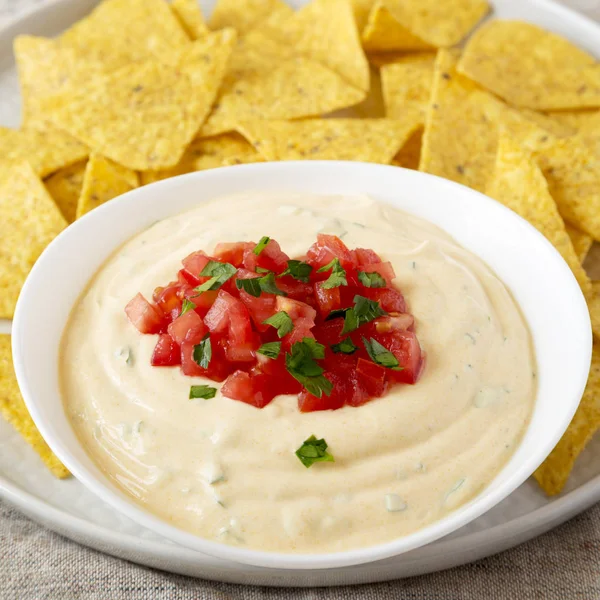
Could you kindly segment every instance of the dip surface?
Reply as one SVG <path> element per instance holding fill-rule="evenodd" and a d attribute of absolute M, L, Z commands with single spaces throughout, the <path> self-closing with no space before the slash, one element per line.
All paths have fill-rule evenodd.
<path fill-rule="evenodd" d="M 510 458 L 526 429 L 536 397 L 535 364 L 529 331 L 512 296 L 486 265 L 434 225 L 364 196 L 349 197 L 251 193 L 213 200 L 195 209 L 159 222 L 127 243 L 110 258 L 75 305 L 63 337 L 59 369 L 64 400 L 71 424 L 91 457 L 109 477 L 147 509 L 173 525 L 212 540 L 256 549 L 287 552 L 331 552 L 378 544 L 413 532 L 439 519 L 480 493 Z M 129 323 L 123 308 L 138 291 L 150 298 L 155 287 L 173 278 L 183 257 L 195 250 L 210 252 L 217 242 L 256 241 L 265 235 L 278 239 L 284 251 L 294 258 L 314 242 L 318 232 L 338 234 L 349 247 L 370 247 L 393 264 L 397 277 L 394 282 L 406 298 L 428 364 L 418 384 L 395 386 L 389 394 L 359 407 L 309 413 L 299 413 L 296 396 L 280 396 L 262 410 L 217 394 L 212 400 L 188 400 L 190 385 L 215 382 L 183 376 L 178 367 L 153 368 L 149 362 L 157 336 L 142 335 Z M 325 439 L 336 461 L 305 468 L 294 453 L 310 435 Z"/>

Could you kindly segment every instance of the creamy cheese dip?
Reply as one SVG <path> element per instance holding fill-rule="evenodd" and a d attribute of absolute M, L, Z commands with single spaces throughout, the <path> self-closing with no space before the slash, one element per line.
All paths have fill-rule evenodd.
<path fill-rule="evenodd" d="M 114 482 L 150 511 L 178 527 L 212 540 L 263 550 L 290 552 L 340 551 L 389 541 L 432 523 L 475 496 L 489 484 L 517 448 L 533 409 L 536 387 L 531 335 L 508 290 L 483 262 L 434 225 L 363 196 L 349 197 L 252 194 L 217 199 L 158 223 L 129 241 L 106 262 L 75 306 L 63 337 L 60 366 L 63 398 L 73 427 L 90 456 Z M 370 247 L 394 265 L 396 281 L 416 319 L 416 332 L 428 359 L 425 371 L 417 385 L 398 385 L 387 395 L 360 407 L 300 414 L 295 396 L 280 396 L 262 410 L 217 394 L 213 400 L 188 400 L 190 384 L 215 383 L 182 375 L 178 367 L 152 367 L 149 362 L 157 336 L 142 335 L 128 322 L 123 308 L 139 290 L 149 299 L 155 287 L 174 279 L 183 257 L 195 250 L 212 251 L 217 242 L 258 241 L 264 234 L 273 237 L 292 258 L 300 255 L 315 241 L 318 232 L 338 234 L 349 247 Z M 307 470 L 293 453 L 312 434 L 325 439 L 336 462 L 315 464 Z"/>

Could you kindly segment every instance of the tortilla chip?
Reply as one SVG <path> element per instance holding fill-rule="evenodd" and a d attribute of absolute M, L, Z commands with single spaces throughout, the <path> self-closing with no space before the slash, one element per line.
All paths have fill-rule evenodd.
<path fill-rule="evenodd" d="M 580 111 L 566 111 L 550 112 L 549 117 L 558 122 L 575 130 L 576 132 L 600 135 L 600 110 L 582 110 Z"/>
<path fill-rule="evenodd" d="M 76 218 L 77 205 L 81 192 L 86 165 L 88 161 L 82 161 L 73 165 L 60 170 L 44 181 L 47 190 L 61 211 L 64 217 L 68 223 L 72 223 Z"/>
<path fill-rule="evenodd" d="M 75 49 L 79 58 L 101 63 L 110 69 L 116 69 L 135 61 L 147 60 L 153 57 L 159 60 L 164 60 L 184 49 L 190 42 L 188 36 L 171 9 L 168 3 L 163 0 L 104 0 L 90 15 L 77 22 L 59 38 L 60 44 Z"/>
<path fill-rule="evenodd" d="M 141 186 L 186 173 L 230 165 L 263 162 L 263 158 L 247 140 L 237 133 L 229 133 L 210 138 L 202 138 L 193 141 L 184 154 L 180 163 L 171 169 L 158 171 L 144 171 L 140 173 Z"/>
<path fill-rule="evenodd" d="M 367 23 L 369 15 L 374 3 L 374 0 L 352 0 L 352 6 L 354 17 L 358 32 L 362 32 Z"/>
<path fill-rule="evenodd" d="M 76 218 L 80 218 L 88 212 L 114 198 L 138 187 L 138 176 L 136 172 L 115 163 L 99 155 L 92 154 L 87 164 L 84 174 L 81 192 L 77 205 Z"/>
<path fill-rule="evenodd" d="M 455 68 L 459 54 L 459 50 L 440 50 L 436 59 L 431 98 L 426 115 L 419 169 L 463 184 L 480 191 L 484 190 L 495 160 L 497 140 L 497 131 L 481 104 L 471 100 L 471 95 L 476 86 L 456 72 Z"/>
<path fill-rule="evenodd" d="M 294 12 L 281 0 L 218 0 L 215 6 L 209 21 L 210 28 L 214 30 L 229 27 L 236 29 L 239 35 L 243 35 L 270 17 L 273 13 L 290 15 Z"/>
<path fill-rule="evenodd" d="M 471 38 L 467 44 L 458 67 L 459 71 L 513 105 L 540 110 L 569 109 L 600 106 L 600 65 L 593 56 L 580 49 L 562 37 L 526 22 L 493 20 L 481 27 Z"/>
<path fill-rule="evenodd" d="M 200 135 L 206 137 L 234 130 L 237 122 L 257 119 L 292 119 L 320 115 L 357 104 L 364 99 L 365 93 L 343 81 L 336 73 L 316 62 L 303 58 L 285 61 L 271 70 L 247 76 L 230 85 L 225 85 L 222 94 L 207 121 L 201 130 Z"/>
<path fill-rule="evenodd" d="M 575 228 L 568 224 L 566 224 L 566 229 L 573 245 L 573 247 L 580 263 L 583 263 L 593 243 L 593 239 L 590 235 Z"/>
<path fill-rule="evenodd" d="M 590 316 L 593 332 L 597 342 L 600 342 L 600 281 L 592 281 L 592 292 L 588 300 L 588 307 L 590 311 Z"/>
<path fill-rule="evenodd" d="M 577 458 L 594 435 L 600 426 L 600 344 L 594 344 L 590 374 L 584 393 L 578 408 L 567 430 L 557 445 L 546 459 L 533 475 L 540 486 L 548 495 L 554 495 L 560 493 L 567 481 Z"/>
<path fill-rule="evenodd" d="M 429 49 L 433 47 L 412 33 L 396 19 L 388 9 L 384 0 L 377 0 L 370 11 L 367 22 L 362 32 L 361 37 L 364 49 L 371 52 L 386 52 L 400 50 L 405 51 Z"/>
<path fill-rule="evenodd" d="M 514 211 L 533 225 L 555 246 L 569 266 L 585 294 L 589 295 L 591 291 L 591 283 L 575 251 L 555 202 L 549 192 L 547 183 L 541 171 L 530 154 L 524 149 L 509 134 L 502 134 L 499 141 L 494 173 L 486 189 L 486 193 Z"/>
<path fill-rule="evenodd" d="M 600 241 L 600 182 L 594 183 L 584 184 L 577 186 L 561 186 L 549 180 L 549 185 L 551 193 L 557 204 L 564 219 L 572 225 L 592 236 L 595 240 Z"/>
<path fill-rule="evenodd" d="M 196 0 L 172 0 L 170 6 L 180 24 L 187 34 L 190 40 L 196 40 L 206 35 L 208 29 L 203 17 L 199 4 Z"/>
<path fill-rule="evenodd" d="M 2 223 L 2 235 L 0 235 L 0 318 L 12 318 L 17 299 L 22 286 L 30 270 L 45 247 L 67 226 L 67 222 L 39 179 L 28 163 L 17 163 L 0 168 L 0 223 Z"/>
<path fill-rule="evenodd" d="M 93 79 L 77 89 L 46 99 L 45 104 L 54 122 L 99 153 L 126 167 L 137 170 L 168 168 L 178 163 L 187 146 L 197 133 L 211 107 L 227 67 L 227 61 L 236 38 L 231 30 L 225 30 L 190 44 L 180 56 L 178 69 L 152 60 L 128 65 L 105 76 Z"/>
<path fill-rule="evenodd" d="M 435 55 L 430 55 L 427 59 L 418 54 L 415 58 L 407 57 L 401 62 L 387 65 L 381 68 L 381 74 L 383 93 L 387 117 L 394 118 L 400 117 L 407 107 L 420 111 L 424 117 L 430 99 L 434 69 Z"/>
<path fill-rule="evenodd" d="M 520 108 L 519 113 L 528 120 L 537 124 L 544 129 L 557 137 L 567 137 L 573 135 L 577 132 L 577 129 L 565 121 L 561 121 L 538 111 L 525 108 Z"/>
<path fill-rule="evenodd" d="M 384 118 L 386 114 L 383 96 L 381 77 L 378 70 L 374 69 L 370 69 L 370 81 L 369 90 L 362 102 L 345 111 L 338 111 L 335 116 L 339 118 Z M 346 112 L 349 114 L 344 114 Z"/>
<path fill-rule="evenodd" d="M 419 116 L 417 112 L 410 116 L 406 113 L 404 120 L 378 119 L 309 119 L 297 121 L 252 121 L 239 124 L 238 129 L 261 153 L 268 160 L 350 160 L 389 164 L 419 123 Z"/>
<path fill-rule="evenodd" d="M 18 386 L 12 362 L 11 337 L 6 334 L 0 334 L 0 413 L 15 429 L 36 452 L 53 475 L 61 479 L 71 476 L 69 472 L 54 454 L 46 444 L 30 416 L 22 397 Z"/>
<path fill-rule="evenodd" d="M 360 90 L 365 91 L 369 90 L 369 66 L 361 45 L 350 0 L 311 0 L 307 5 L 283 22 L 277 30 L 273 29 L 269 30 L 269 34 L 282 43 L 290 45 L 300 54 L 312 60 L 320 62 L 338 74 L 346 81 Z"/>
<path fill-rule="evenodd" d="M 401 167 L 416 170 L 418 171 L 422 147 L 423 127 L 418 127 L 411 135 L 394 158 L 391 164 Z"/>
<path fill-rule="evenodd" d="M 14 162 L 29 161 L 38 177 L 44 177 L 64 167 L 69 166 L 88 157 L 88 148 L 66 133 L 49 126 L 44 129 L 37 129 L 31 128 L 20 130 L 0 127 L 0 160 L 6 160 Z"/>

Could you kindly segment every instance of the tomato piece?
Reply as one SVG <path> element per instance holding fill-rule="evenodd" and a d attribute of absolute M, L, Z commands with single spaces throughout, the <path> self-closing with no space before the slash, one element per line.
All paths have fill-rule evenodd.
<path fill-rule="evenodd" d="M 125 306 L 125 313 L 132 324 L 143 334 L 151 334 L 158 333 L 163 325 L 163 321 L 164 317 L 158 309 L 147 301 L 140 292 Z"/>
<path fill-rule="evenodd" d="M 328 316 L 331 311 L 341 308 L 341 302 L 340 287 L 328 289 L 322 287 L 322 282 L 316 282 L 314 285 L 314 291 L 320 315 L 324 318 Z"/>
<path fill-rule="evenodd" d="M 200 285 L 200 279 L 190 273 L 184 269 L 180 269 L 178 272 L 178 282 L 183 285 L 193 287 Z"/>
<path fill-rule="evenodd" d="M 421 374 L 424 362 L 424 360 L 419 342 L 414 332 L 406 331 L 395 331 L 388 334 L 376 335 L 375 339 L 392 352 L 399 362 L 399 366 L 404 368 L 400 371 L 388 370 L 388 378 L 399 383 L 404 383 L 413 384 L 417 382 Z"/>
<path fill-rule="evenodd" d="M 284 349 L 289 351 L 294 343 L 300 342 L 305 338 L 315 338 L 312 328 L 314 325 L 314 321 L 306 318 L 301 318 L 294 320 L 294 329 L 282 339 Z"/>
<path fill-rule="evenodd" d="M 379 273 L 385 280 L 388 287 L 392 285 L 392 280 L 396 277 L 395 272 L 391 263 L 389 262 L 380 262 L 378 263 L 374 263 L 363 265 L 358 269 L 368 273 L 373 272 Z"/>
<path fill-rule="evenodd" d="M 233 369 L 229 362 L 226 359 L 224 351 L 216 338 L 211 335 L 211 340 L 212 356 L 207 369 L 201 367 L 193 360 L 193 354 L 194 348 L 202 339 L 186 339 L 181 345 L 181 368 L 184 375 L 195 377 L 205 377 L 217 382 L 224 381 Z"/>
<path fill-rule="evenodd" d="M 165 314 L 181 307 L 181 301 L 179 294 L 181 287 L 179 283 L 172 282 L 166 287 L 157 287 L 153 293 L 153 301 L 161 310 Z"/>
<path fill-rule="evenodd" d="M 200 278 L 200 274 L 209 262 L 213 259 L 207 255 L 202 251 L 192 252 L 192 253 L 183 259 L 182 263 L 185 271 L 196 278 Z M 202 279 L 198 280 L 202 282 Z"/>
<path fill-rule="evenodd" d="M 353 387 L 352 380 L 342 374 L 331 372 L 327 372 L 323 375 L 332 382 L 333 388 L 329 396 L 324 394 L 319 398 L 311 394 L 306 390 L 302 390 L 298 397 L 298 407 L 301 412 L 310 412 L 326 410 L 336 410 L 343 407 L 353 396 Z"/>
<path fill-rule="evenodd" d="M 248 242 L 238 242 L 236 243 L 218 243 L 214 250 L 214 254 L 215 258 L 223 262 L 229 263 L 238 268 L 243 266 L 244 255 L 247 249 L 252 250 L 255 246 L 255 244 Z"/>
<path fill-rule="evenodd" d="M 358 293 L 370 299 L 378 301 L 380 305 L 386 312 L 393 313 L 407 313 L 407 308 L 405 300 L 403 296 L 398 290 L 391 288 L 368 288 L 362 287 Z"/>
<path fill-rule="evenodd" d="M 204 319 L 205 324 L 211 332 L 224 332 L 227 328 L 229 324 L 229 316 L 228 311 L 235 303 L 235 298 L 228 293 L 221 289 L 219 291 L 215 300 Z"/>
<path fill-rule="evenodd" d="M 316 339 L 327 347 L 340 342 L 342 338 L 341 332 L 343 328 L 344 322 L 344 318 L 337 318 L 329 321 L 325 321 L 316 325 L 313 330 Z"/>
<path fill-rule="evenodd" d="M 388 369 L 363 358 L 358 358 L 356 370 L 357 376 L 357 380 L 370 397 L 380 397 L 386 392 L 386 376 Z"/>
<path fill-rule="evenodd" d="M 275 296 L 263 294 L 258 298 L 253 296 L 242 290 L 240 290 L 239 295 L 240 299 L 245 305 L 249 312 L 255 327 L 260 332 L 265 332 L 271 327 L 264 324 L 264 321 L 272 316 L 276 311 L 276 301 Z"/>
<path fill-rule="evenodd" d="M 151 366 L 175 366 L 181 363 L 180 347 L 169 334 L 161 334 L 154 349 L 151 359 Z"/>
<path fill-rule="evenodd" d="M 199 294 L 194 290 L 192 289 L 188 292 L 186 292 L 186 298 L 195 304 L 197 313 L 204 318 L 216 300 L 218 294 L 217 290 L 206 291 Z"/>
<path fill-rule="evenodd" d="M 313 286 L 309 283 L 305 283 L 297 280 L 289 276 L 283 276 L 285 277 L 278 278 L 276 283 L 278 288 L 286 294 L 289 298 L 303 301 L 304 303 L 315 304 L 312 298 L 313 292 Z"/>
<path fill-rule="evenodd" d="M 268 384 L 269 376 L 258 372 L 253 372 L 249 373 L 239 370 L 228 377 L 221 389 L 222 395 L 237 400 L 247 403 L 258 408 L 262 408 L 271 402 L 274 396 L 268 388 Z"/>
<path fill-rule="evenodd" d="M 313 327 L 317 313 L 315 309 L 306 303 L 301 301 L 286 297 L 280 296 L 276 296 L 276 312 L 285 311 L 293 321 L 295 321 L 302 318 L 312 322 Z"/>
<path fill-rule="evenodd" d="M 350 251 L 353 261 L 356 266 L 360 266 L 373 264 L 382 262 L 381 259 L 377 253 L 370 249 L 358 248 Z"/>
<path fill-rule="evenodd" d="M 228 341 L 231 346 L 248 347 L 255 344 L 255 337 L 252 331 L 251 319 L 248 310 L 243 302 L 221 289 L 218 293 L 217 298 L 205 317 L 204 321 L 209 330 L 212 332 L 222 333 L 228 330 Z"/>
<path fill-rule="evenodd" d="M 352 262 L 352 256 L 349 250 L 339 237 L 334 235 L 322 234 L 317 234 L 317 242 L 310 247 L 307 252 L 307 257 L 306 261 L 313 267 L 315 271 L 331 262 L 334 258 L 338 258 L 344 267 L 348 264 Z"/>
<path fill-rule="evenodd" d="M 181 344 L 186 338 L 189 339 L 193 336 L 202 338 L 208 331 L 200 316 L 193 310 L 190 310 L 183 315 L 178 316 L 168 327 L 168 333 L 177 344 Z"/>
<path fill-rule="evenodd" d="M 256 272 L 257 266 L 279 274 L 287 268 L 287 263 L 289 256 L 282 251 L 280 245 L 275 240 L 271 239 L 263 249 L 258 256 L 254 253 L 255 243 L 244 252 L 243 264 L 246 269 Z"/>
<path fill-rule="evenodd" d="M 378 318 L 370 324 L 375 333 L 389 333 L 395 331 L 408 331 L 414 324 L 414 317 L 410 314 L 404 313 L 406 314 L 398 314 L 394 316 L 390 316 Z"/>

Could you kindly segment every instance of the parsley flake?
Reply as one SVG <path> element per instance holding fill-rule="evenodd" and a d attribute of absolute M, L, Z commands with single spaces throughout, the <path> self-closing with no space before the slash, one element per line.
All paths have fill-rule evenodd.
<path fill-rule="evenodd" d="M 186 298 L 186 299 L 183 300 L 182 307 L 181 311 L 179 316 L 182 316 L 191 310 L 195 309 L 196 305 L 193 302 Z"/>
<path fill-rule="evenodd" d="M 297 260 L 292 260 L 288 260 L 286 269 L 278 276 L 281 277 L 288 275 L 295 279 L 305 283 L 309 283 L 309 278 L 312 271 L 313 267 L 307 263 Z"/>
<path fill-rule="evenodd" d="M 333 388 L 332 382 L 323 375 L 324 369 L 314 361 L 324 357 L 325 347 L 311 338 L 304 338 L 301 342 L 297 342 L 292 345 L 291 352 L 285 354 L 286 368 L 290 374 L 306 388 L 308 392 L 315 396 L 320 398 L 324 392 L 329 397 Z"/>
<path fill-rule="evenodd" d="M 294 329 L 294 325 L 292 320 L 289 316 L 287 312 L 281 311 L 269 318 L 262 323 L 272 326 L 277 329 L 277 333 L 279 338 L 283 337 L 289 333 Z"/>
<path fill-rule="evenodd" d="M 266 236 L 263 236 L 253 250 L 253 253 L 257 256 L 261 254 L 261 253 L 268 244 L 270 241 L 270 237 Z"/>
<path fill-rule="evenodd" d="M 358 274 L 358 278 L 361 283 L 368 288 L 382 288 L 387 286 L 385 279 L 378 273 L 376 272 L 368 272 L 360 271 Z"/>
<path fill-rule="evenodd" d="M 212 349 L 210 337 L 208 332 L 202 339 L 200 343 L 194 346 L 193 351 L 193 359 L 201 368 L 207 369 L 211 360 L 212 356 Z"/>
<path fill-rule="evenodd" d="M 269 271 L 267 274 L 261 277 L 242 279 L 236 279 L 236 286 L 238 289 L 242 289 L 254 297 L 259 297 L 262 292 L 277 295 L 286 296 L 287 294 L 278 288 L 275 282 L 275 274 Z"/>
<path fill-rule="evenodd" d="M 331 454 L 327 452 L 328 445 L 324 439 L 318 439 L 312 434 L 308 439 L 307 438 L 295 453 L 298 458 L 306 468 L 310 468 L 315 462 L 335 462 L 334 458 Z"/>
<path fill-rule="evenodd" d="M 359 348 L 354 343 L 350 337 L 347 337 L 340 342 L 331 346 L 331 348 L 334 353 L 353 354 Z"/>
<path fill-rule="evenodd" d="M 217 390 L 217 388 L 206 385 L 192 385 L 190 389 L 189 399 L 210 399 L 215 397 Z"/>
<path fill-rule="evenodd" d="M 372 321 L 377 318 L 388 314 L 380 307 L 379 302 L 357 295 L 353 299 L 355 303 L 353 307 L 345 312 L 344 326 L 342 330 L 342 335 L 356 330 L 361 326 Z"/>
<path fill-rule="evenodd" d="M 199 286 L 195 288 L 195 291 L 199 292 L 200 294 L 207 291 L 217 290 L 237 272 L 237 268 L 229 263 L 223 263 L 216 261 L 209 261 L 199 275 L 203 277 L 207 276 L 211 278 Z"/>
<path fill-rule="evenodd" d="M 398 371 L 403 370 L 394 354 L 376 340 L 372 338 L 368 341 L 365 337 L 361 337 L 366 350 L 373 362 L 386 368 Z"/>
<path fill-rule="evenodd" d="M 281 342 L 270 342 L 261 345 L 258 349 L 257 352 L 269 358 L 273 359 L 277 359 L 280 353 L 281 349 Z"/>
<path fill-rule="evenodd" d="M 331 274 L 327 280 L 321 283 L 321 287 L 324 289 L 330 289 L 342 286 L 348 286 L 345 269 L 342 267 L 338 258 L 336 257 L 329 263 L 316 272 L 325 272 L 331 270 Z"/>

